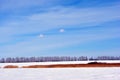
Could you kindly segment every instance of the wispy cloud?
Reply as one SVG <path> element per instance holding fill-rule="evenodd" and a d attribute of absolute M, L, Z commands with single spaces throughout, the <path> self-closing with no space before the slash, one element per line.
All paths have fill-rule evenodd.
<path fill-rule="evenodd" d="M 31 32 L 36 32 L 49 29 L 62 27 L 65 26 L 67 27 L 72 26 L 76 26 L 80 27 L 91 26 L 102 24 L 102 23 L 116 20 L 119 20 L 120 16 L 119 14 L 120 12 L 117 10 L 116 9 L 120 8 L 120 6 L 119 5 L 115 6 L 117 5 L 110 7 L 94 8 L 81 9 L 77 8 L 78 9 L 74 8 L 64 8 L 62 7 L 57 9 L 59 10 L 55 11 L 50 11 L 45 13 L 41 13 L 35 14 L 28 16 L 22 16 L 25 18 L 23 18 L 24 20 L 9 22 L 7 24 L 3 25 L 3 27 L 8 29 L 9 30 L 13 30 L 18 32 L 16 33 L 26 33 L 30 31 Z M 21 15 L 20 17 L 22 17 Z M 34 25 L 34 29 L 33 27 Z"/>
<path fill-rule="evenodd" d="M 119 9 L 120 7 L 118 3 L 116 2 L 112 4 L 104 6 L 90 6 L 84 7 L 87 5 L 82 6 L 78 5 L 81 3 L 76 3 L 77 1 L 74 3 L 71 1 L 72 2 L 65 4 L 61 2 L 59 5 L 59 2 L 61 1 L 51 0 L 46 1 L 42 0 L 35 0 L 37 1 L 32 0 L 29 3 L 29 0 L 25 0 L 24 3 L 20 1 L 11 0 L 10 3 L 6 3 L 5 1 L 1 2 L 0 12 L 5 13 L 6 11 L 13 10 L 13 13 L 17 8 L 18 12 L 20 9 L 20 12 L 16 13 L 16 11 L 14 15 L 10 15 L 8 12 L 6 15 L 8 14 L 9 18 L 3 19 L 2 18 L 2 23 L 0 26 L 0 38 L 1 36 L 0 43 L 0 52 L 1 52 L 5 55 L 9 54 L 12 55 L 17 55 L 22 53 L 22 56 L 25 52 L 27 56 L 30 52 L 31 55 L 35 53 L 45 53 L 49 53 L 49 49 L 52 52 L 51 50 L 56 49 L 62 48 L 70 46 L 79 44 L 79 45 L 84 43 L 103 40 L 108 40 L 112 38 L 120 38 L 119 32 L 120 32 L 119 24 L 120 18 L 120 13 Z M 29 8 L 33 11 L 24 13 L 26 9 L 22 10 L 24 8 Z M 33 8 L 38 9 L 38 12 L 32 10 L 35 9 Z M 42 12 L 37 8 L 43 9 L 44 11 Z"/>

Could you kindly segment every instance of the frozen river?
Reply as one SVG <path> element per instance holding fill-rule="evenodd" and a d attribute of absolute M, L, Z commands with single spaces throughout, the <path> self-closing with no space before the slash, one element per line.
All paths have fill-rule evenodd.
<path fill-rule="evenodd" d="M 0 69 L 0 80 L 120 80 L 120 67 L 116 67 L 112 68 L 46 68 L 30 69 L 19 69 L 21 68 L 17 69 Z"/>

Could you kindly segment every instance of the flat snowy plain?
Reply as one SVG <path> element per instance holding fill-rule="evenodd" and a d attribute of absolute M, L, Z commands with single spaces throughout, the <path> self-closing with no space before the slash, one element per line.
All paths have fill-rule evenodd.
<path fill-rule="evenodd" d="M 83 63 L 81 64 L 85 63 L 85 64 L 89 62 L 89 61 L 82 62 L 80 61 L 76 62 L 77 61 L 73 62 L 51 62 L 35 63 L 0 63 L 0 80 L 120 80 L 120 67 L 104 67 L 104 68 L 99 67 L 93 68 L 95 67 L 87 68 L 82 67 L 84 68 L 20 68 L 8 69 L 2 68 L 6 65 L 16 65 L 20 67 L 22 66 L 29 65 L 42 65 L 59 64 L 70 64 Z M 120 61 L 99 61 L 101 62 L 105 62 L 110 63 L 110 62 L 115 63 L 119 63 Z"/>
<path fill-rule="evenodd" d="M 26 69 L 21 68 L 15 69 L 0 69 L 0 80 L 120 80 L 120 67 L 106 67 L 104 68 L 36 68 L 32 69 L 34 68 L 30 69 L 32 68 Z"/>

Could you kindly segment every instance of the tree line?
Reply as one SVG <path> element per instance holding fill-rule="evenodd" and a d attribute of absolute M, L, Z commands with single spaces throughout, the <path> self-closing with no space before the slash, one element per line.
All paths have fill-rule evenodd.
<path fill-rule="evenodd" d="M 55 56 L 53 57 L 19 57 L 11 58 L 13 57 L 2 58 L 0 59 L 0 63 L 16 63 L 29 62 L 50 62 L 63 61 L 86 61 L 91 60 L 89 61 L 96 60 L 120 60 L 120 56 L 115 57 L 117 56 L 105 56 L 91 57 L 84 56 L 76 57 L 64 56 L 58 57 L 60 56 Z"/>

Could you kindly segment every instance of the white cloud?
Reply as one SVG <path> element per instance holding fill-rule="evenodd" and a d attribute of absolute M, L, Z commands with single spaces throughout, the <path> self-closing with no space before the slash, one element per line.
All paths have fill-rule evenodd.
<path fill-rule="evenodd" d="M 60 29 L 59 32 L 63 33 L 65 30 L 64 29 Z"/>
<path fill-rule="evenodd" d="M 44 37 L 44 34 L 40 34 L 39 37 L 42 38 Z"/>

